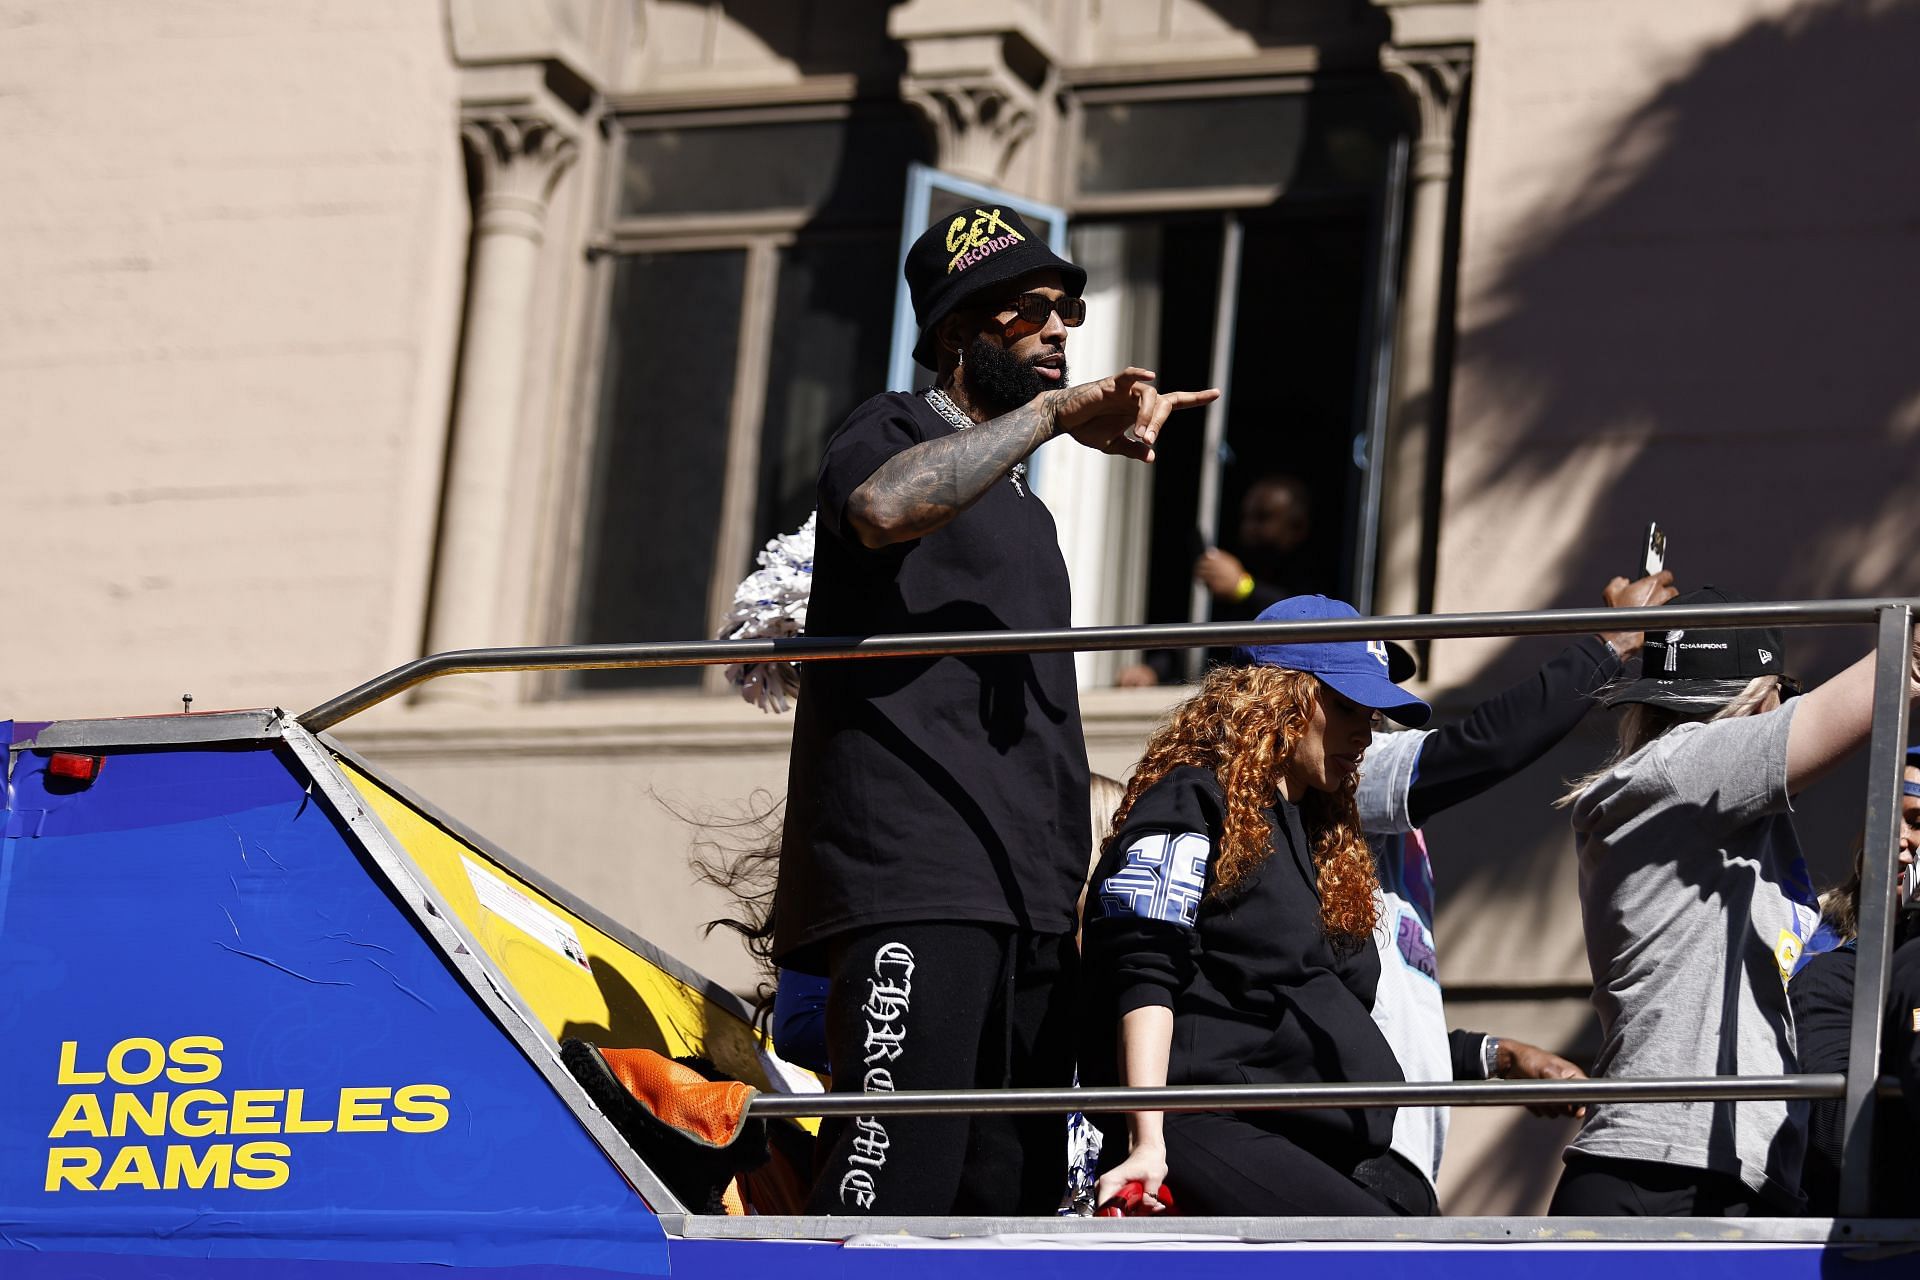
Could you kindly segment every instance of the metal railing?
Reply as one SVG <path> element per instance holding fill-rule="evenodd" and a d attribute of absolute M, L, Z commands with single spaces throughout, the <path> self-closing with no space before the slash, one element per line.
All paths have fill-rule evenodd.
<path fill-rule="evenodd" d="M 1374 639 L 1429 639 L 1752 626 L 1796 627 L 1873 623 L 1877 627 L 1864 848 L 1884 851 L 1863 865 L 1858 922 L 1858 954 L 1846 1074 L 1627 1080 L 1198 1086 L 1147 1088 L 918 1091 L 889 1094 L 762 1096 L 752 1103 L 752 1114 L 765 1118 L 989 1111 L 1265 1110 L 1394 1105 L 1535 1105 L 1546 1103 L 1843 1098 L 1843 1144 L 1839 1209 L 1842 1216 L 1864 1216 L 1870 1208 L 1874 1100 L 1890 964 L 1901 773 L 1907 733 L 1910 636 L 1919 600 L 1867 599 L 1380 617 L 1307 622 L 1186 624 L 834 638 L 483 648 L 430 655 L 391 670 L 304 713 L 298 721 L 315 734 L 429 680 L 457 674 L 518 671 L 632 669 L 779 661 L 812 662 L 1019 652 L 1097 651 Z"/>
<path fill-rule="evenodd" d="M 1663 1078 L 1659 1079 L 1382 1083 L 1321 1083 L 1278 1085 L 1194 1085 L 1054 1089 L 924 1090 L 869 1094 L 761 1095 L 748 1108 L 756 1119 L 941 1114 L 977 1112 L 989 1098 L 994 1112 L 1033 1113 L 1070 1111 L 1101 1113 L 1140 1111 L 1277 1110 L 1401 1106 L 1490 1106 L 1617 1102 L 1745 1101 L 1782 1099 L 1813 1100 L 1843 1097 L 1846 1081 L 1841 1073 L 1776 1076 Z"/>

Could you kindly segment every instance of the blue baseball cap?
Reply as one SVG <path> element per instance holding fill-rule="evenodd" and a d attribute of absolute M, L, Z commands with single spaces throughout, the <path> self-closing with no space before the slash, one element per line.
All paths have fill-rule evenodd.
<path fill-rule="evenodd" d="M 1905 754 L 1905 769 L 1920 769 L 1920 743 L 1908 748 Z M 1903 768 L 1902 789 L 1902 796 L 1920 798 L 1920 784 L 1905 779 Z"/>
<path fill-rule="evenodd" d="M 1380 711 L 1407 727 L 1422 727 L 1431 717 L 1431 706 L 1401 688 L 1391 679 L 1387 641 L 1356 641 L 1258 645 L 1235 648 L 1233 658 L 1236 663 L 1280 667 L 1309 673 L 1357 704 Z M 1301 595 L 1279 601 L 1260 612 L 1256 621 L 1307 621 L 1361 617 L 1352 605 L 1320 595 Z"/>

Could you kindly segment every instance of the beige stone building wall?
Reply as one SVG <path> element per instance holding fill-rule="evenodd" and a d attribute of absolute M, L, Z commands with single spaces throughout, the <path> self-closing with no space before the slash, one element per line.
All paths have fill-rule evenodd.
<path fill-rule="evenodd" d="M 1458 355 L 1447 455 L 1437 602 L 1447 610 L 1583 602 L 1652 518 L 1671 531 L 1674 567 L 1693 585 L 1710 580 L 1757 598 L 1870 594 L 1912 587 L 1906 544 L 1913 524 L 1895 479 L 1915 460 L 1916 382 L 1897 336 L 1914 324 L 1916 263 L 1911 219 L 1920 183 L 1896 158 L 1910 142 L 1911 114 L 1897 106 L 1898 55 L 1917 23 L 1908 6 L 1842 2 L 1530 3 L 1488 0 L 1481 13 L 1462 233 Z M 1455 683 L 1487 672 L 1504 647 L 1463 641 L 1443 647 L 1441 679 Z M 1855 646 L 1835 642 L 1811 650 L 1829 667 Z"/>
<path fill-rule="evenodd" d="M 0 646 L 0 704 L 18 716 L 164 713 L 190 691 L 201 709 L 295 700 L 347 685 L 419 649 L 465 258 L 467 202 L 452 114 L 456 87 L 436 5 L 308 2 L 212 8 L 95 2 L 1 5 L 0 129 L 9 140 L 0 193 L 0 490 L 9 525 L 8 624 Z"/>
<path fill-rule="evenodd" d="M 1895 158 L 1912 150 L 1912 110 L 1901 105 L 1902 54 L 1920 34 L 1913 6 L 1855 3 L 1486 0 L 1481 6 L 1465 170 L 1457 354 L 1447 439 L 1435 607 L 1444 611 L 1588 604 L 1608 575 L 1624 570 L 1648 520 L 1662 522 L 1683 587 L 1714 583 L 1760 600 L 1913 592 L 1913 520 L 1903 478 L 1920 462 L 1920 378 L 1906 352 L 1920 316 L 1920 178 Z M 1546 808 L 1556 780 L 1577 772 L 1605 748 L 1597 731 L 1546 760 L 1508 790 L 1434 823 L 1443 967 L 1450 984 L 1548 987 L 1586 982 L 1571 846 L 1563 821 Z M 1861 819 L 1861 775 L 1829 780 L 1800 800 L 1798 824 L 1817 878 L 1837 876 Z M 1517 1126 L 1525 1144 L 1494 1150 L 1481 1139 L 1499 1123 L 1485 1114 L 1464 1121 L 1447 1173 L 1456 1187 L 1496 1170 L 1523 1178 L 1553 1168 L 1544 1122 Z M 1443 686 L 1490 686 L 1551 652 L 1541 642 L 1455 642 L 1437 646 L 1436 675 Z M 1796 670 L 1821 678 L 1871 643 L 1864 629 L 1790 636 Z M 1545 1041 L 1556 1025 L 1578 1036 L 1578 1001 L 1518 1008 L 1453 1000 L 1457 1020 L 1507 1016 Z"/>

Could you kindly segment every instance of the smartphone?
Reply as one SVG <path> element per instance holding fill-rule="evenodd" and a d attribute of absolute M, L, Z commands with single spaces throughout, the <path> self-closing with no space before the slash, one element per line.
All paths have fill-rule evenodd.
<path fill-rule="evenodd" d="M 1642 566 L 1640 576 L 1648 576 L 1662 572 L 1666 561 L 1667 537 L 1656 522 L 1649 524 L 1642 556 Z"/>

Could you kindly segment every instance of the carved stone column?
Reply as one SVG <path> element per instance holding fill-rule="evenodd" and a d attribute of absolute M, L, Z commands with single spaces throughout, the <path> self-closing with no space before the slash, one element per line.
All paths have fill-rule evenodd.
<path fill-rule="evenodd" d="M 1428 481 L 1436 425 L 1442 419 L 1438 341 L 1444 321 L 1447 222 L 1455 177 L 1459 110 L 1472 62 L 1467 48 L 1382 50 L 1381 66 L 1402 83 L 1417 113 L 1418 132 L 1412 147 L 1405 254 L 1385 452 L 1380 562 L 1375 612 L 1397 614 L 1418 612 L 1423 606 L 1422 579 L 1427 540 Z"/>
<path fill-rule="evenodd" d="M 956 6 L 945 0 L 910 0 L 889 12 L 888 33 L 905 46 L 909 63 L 901 84 L 901 96 L 924 114 L 936 134 L 938 167 L 976 181 L 1030 192 L 1039 176 L 1034 165 L 1024 163 L 1041 128 L 1052 121 L 1051 85 L 1055 60 L 1049 34 L 1039 13 L 1026 4 Z"/>
<path fill-rule="evenodd" d="M 576 140 L 549 120 L 529 112 L 490 110 L 471 113 L 462 123 L 462 138 L 476 165 L 481 183 L 473 224 L 467 305 L 428 631 L 428 652 L 498 643 L 496 608 L 507 549 L 505 523 L 512 488 L 518 481 L 520 407 L 531 338 L 529 319 L 537 280 L 549 198 L 576 155 Z M 476 676 L 438 680 L 422 688 L 421 701 L 491 702 L 495 686 Z"/>
<path fill-rule="evenodd" d="M 1010 164 L 1017 150 L 1032 136 L 1037 121 L 1031 95 L 993 79 L 906 79 L 902 86 L 902 96 L 927 118 L 935 132 L 939 168 L 992 185 L 1005 185 Z"/>

